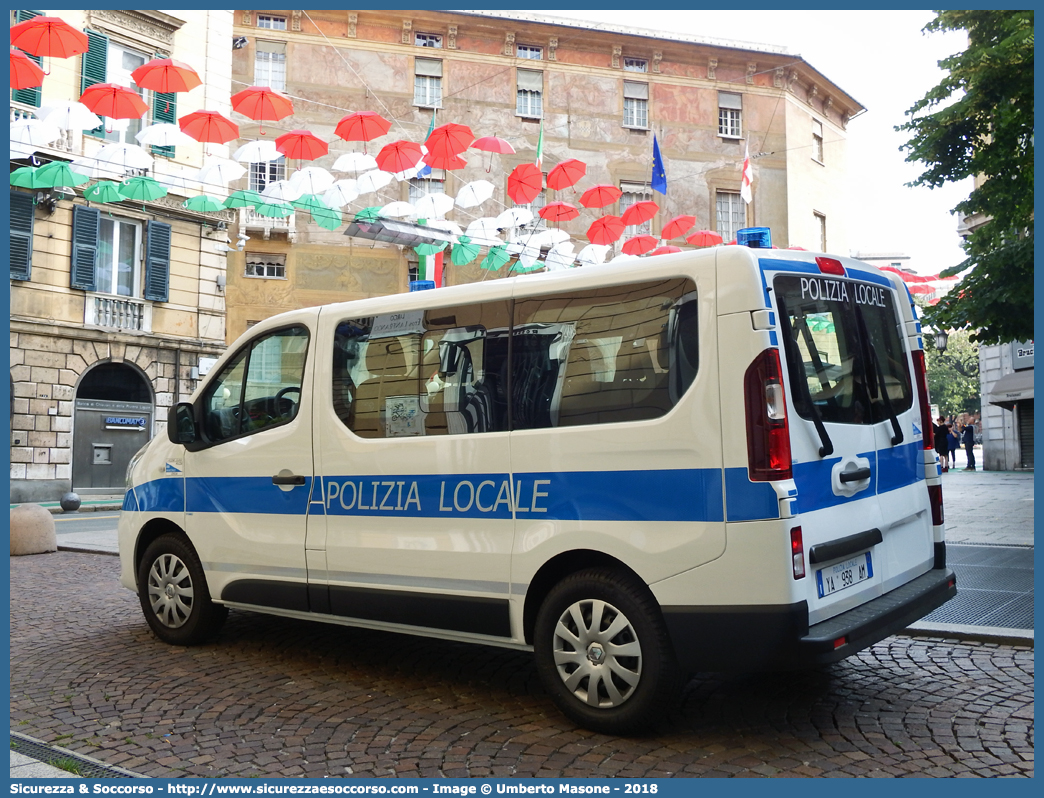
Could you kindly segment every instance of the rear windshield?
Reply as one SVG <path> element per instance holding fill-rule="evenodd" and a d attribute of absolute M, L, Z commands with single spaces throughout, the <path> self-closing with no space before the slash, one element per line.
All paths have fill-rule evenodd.
<path fill-rule="evenodd" d="M 875 424 L 907 410 L 912 406 L 911 379 L 898 315 L 894 306 L 892 292 L 885 287 L 856 281 L 807 275 L 777 276 L 773 284 L 780 316 L 784 353 L 787 362 L 793 402 L 801 418 L 813 419 L 813 405 L 824 422 L 855 424 Z"/>

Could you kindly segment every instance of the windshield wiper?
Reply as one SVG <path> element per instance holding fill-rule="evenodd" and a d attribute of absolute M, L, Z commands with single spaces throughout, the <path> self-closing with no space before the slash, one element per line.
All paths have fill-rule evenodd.
<path fill-rule="evenodd" d="M 903 442 L 904 436 L 891 400 L 887 390 L 885 374 L 878 358 L 876 349 L 870 339 L 869 332 L 860 308 L 857 304 L 855 308 L 860 330 L 868 355 L 868 359 L 874 371 L 881 398 L 886 408 L 893 432 L 891 443 L 893 447 Z"/>
<path fill-rule="evenodd" d="M 810 411 L 814 426 L 822 444 L 818 451 L 820 458 L 828 457 L 834 450 L 831 440 L 823 422 L 821 414 L 811 395 L 804 372 L 804 362 L 792 333 L 792 329 L 786 307 L 780 295 L 779 299 L 780 309 L 781 329 L 791 376 L 791 382 L 792 386 L 796 383 Z M 797 368 L 801 369 L 802 374 L 795 376 Z"/>

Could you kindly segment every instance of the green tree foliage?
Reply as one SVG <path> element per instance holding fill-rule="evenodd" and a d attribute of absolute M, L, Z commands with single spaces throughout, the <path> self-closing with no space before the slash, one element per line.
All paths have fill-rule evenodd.
<path fill-rule="evenodd" d="M 979 412 L 981 408 L 979 373 L 978 345 L 971 340 L 971 334 L 965 330 L 950 334 L 945 352 L 941 352 L 936 349 L 933 335 L 927 334 L 923 336 L 930 398 L 932 402 L 938 405 L 940 412 L 947 416 Z"/>
<path fill-rule="evenodd" d="M 911 185 L 937 186 L 971 177 L 977 178 L 975 190 L 953 210 L 964 215 L 990 219 L 973 231 L 963 244 L 967 259 L 941 272 L 946 277 L 971 268 L 958 287 L 926 314 L 927 322 L 940 329 L 971 329 L 973 341 L 992 343 L 1033 339 L 1034 82 L 1034 11 L 959 10 L 937 12 L 937 17 L 924 28 L 924 32 L 965 30 L 969 41 L 967 49 L 938 63 L 949 74 L 906 112 L 909 121 L 895 129 L 913 134 L 901 149 L 908 151 L 907 161 L 925 163 L 926 169 Z"/>

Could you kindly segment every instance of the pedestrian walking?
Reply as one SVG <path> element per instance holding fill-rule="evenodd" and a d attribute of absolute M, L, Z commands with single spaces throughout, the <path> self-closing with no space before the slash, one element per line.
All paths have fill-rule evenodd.
<path fill-rule="evenodd" d="M 943 472 L 948 472 L 948 460 L 949 448 L 948 439 L 949 429 L 944 416 L 938 416 L 938 424 L 933 425 L 935 449 L 940 459 L 941 467 Z"/>
<path fill-rule="evenodd" d="M 962 436 L 962 440 L 967 456 L 967 464 L 966 471 L 975 471 L 976 467 L 975 458 L 973 449 L 975 442 L 974 426 L 970 424 L 964 426 Z"/>
<path fill-rule="evenodd" d="M 957 427 L 956 421 L 952 421 L 950 425 L 947 438 L 950 462 L 951 467 L 956 468 L 956 452 L 960 445 L 960 436 Z"/>

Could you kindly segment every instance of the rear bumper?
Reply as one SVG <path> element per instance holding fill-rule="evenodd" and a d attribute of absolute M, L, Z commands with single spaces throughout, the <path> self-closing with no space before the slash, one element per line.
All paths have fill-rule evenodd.
<path fill-rule="evenodd" d="M 886 594 L 828 620 L 809 627 L 806 601 L 784 606 L 720 607 L 664 607 L 664 617 L 680 666 L 691 671 L 735 670 L 750 671 L 787 669 L 839 661 L 905 628 L 934 610 L 956 595 L 956 578 L 952 570 L 946 567 L 933 569 Z"/>

